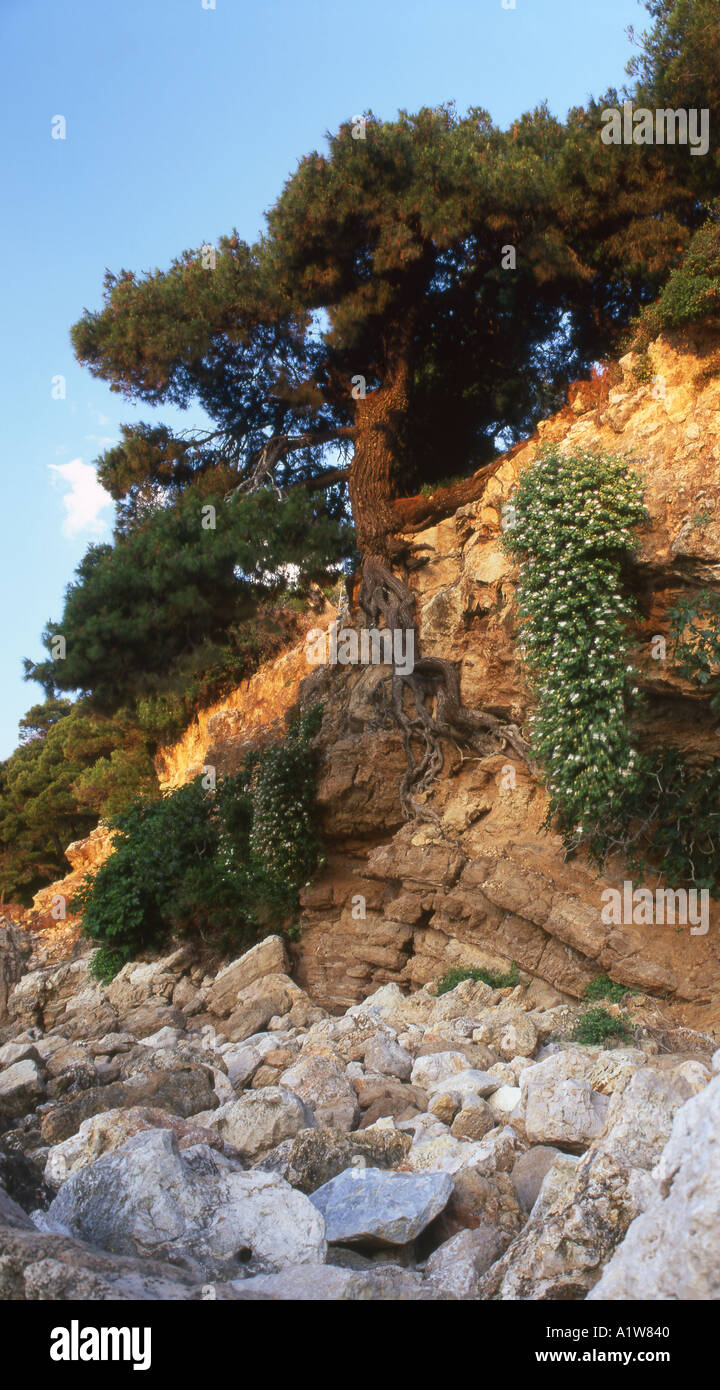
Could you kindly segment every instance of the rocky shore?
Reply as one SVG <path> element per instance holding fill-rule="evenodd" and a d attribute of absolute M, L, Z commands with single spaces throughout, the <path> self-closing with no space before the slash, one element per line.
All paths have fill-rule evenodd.
<path fill-rule="evenodd" d="M 671 1023 L 651 998 L 635 993 L 622 1002 L 626 1037 L 591 1046 L 572 1038 L 586 1008 L 521 971 L 516 985 L 502 990 L 471 978 L 440 994 L 433 982 L 410 994 L 389 982 L 338 1017 L 318 1006 L 292 979 L 284 941 L 272 936 L 214 972 L 185 945 L 160 959 L 129 963 L 106 988 L 92 980 L 87 953 L 57 965 L 30 956 L 28 934 L 7 920 L 0 930 L 0 1298 L 14 1300 L 208 1299 L 451 1300 L 712 1299 L 720 1297 L 720 1075 L 715 1039 Z"/>

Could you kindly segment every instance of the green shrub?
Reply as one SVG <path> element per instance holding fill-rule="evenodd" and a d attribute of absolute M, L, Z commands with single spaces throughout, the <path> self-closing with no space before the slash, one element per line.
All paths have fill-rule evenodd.
<path fill-rule="evenodd" d="M 611 1038 L 626 1041 L 632 1038 L 632 1033 L 625 1019 L 614 1016 L 602 1007 L 596 1007 L 587 1010 L 577 1022 L 570 1036 L 572 1040 L 580 1043 L 592 1045 L 601 1045 Z"/>
<path fill-rule="evenodd" d="M 451 968 L 437 983 L 436 992 L 438 996 L 450 991 L 465 980 L 471 980 L 483 982 L 493 989 L 513 988 L 517 983 L 519 976 L 518 967 L 513 961 L 509 971 L 504 974 L 480 968 Z"/>
<path fill-rule="evenodd" d="M 647 307 L 639 321 L 641 341 L 656 337 L 663 328 L 675 329 L 716 316 L 720 313 L 720 223 L 715 213 L 693 236 L 680 266 L 673 271 L 655 302 Z"/>
<path fill-rule="evenodd" d="M 204 787 L 202 777 L 154 801 L 140 799 L 109 823 L 115 831 L 114 852 L 93 876 L 86 876 L 70 906 L 81 914 L 83 933 L 100 946 L 91 966 L 97 978 L 106 980 L 140 951 L 162 947 L 172 931 L 207 933 L 223 947 L 249 942 L 261 931 L 282 926 L 298 905 L 298 889 L 307 881 L 320 860 L 320 842 L 315 825 L 315 758 L 309 745 L 321 722 L 321 707 L 315 706 L 292 724 L 285 740 L 249 757 L 238 775 L 220 780 L 214 792 Z"/>
<path fill-rule="evenodd" d="M 678 601 L 669 614 L 673 644 L 672 657 L 681 675 L 704 689 L 709 697 L 710 707 L 715 713 L 720 713 L 720 593 L 706 589 L 697 594 L 685 596 Z M 712 513 L 706 513 L 699 525 L 712 518 Z"/>
<path fill-rule="evenodd" d="M 628 994 L 635 993 L 630 988 L 612 980 L 607 974 L 598 976 L 587 984 L 583 994 L 583 999 L 592 1000 L 605 999 L 613 1003 L 620 1003 Z"/>

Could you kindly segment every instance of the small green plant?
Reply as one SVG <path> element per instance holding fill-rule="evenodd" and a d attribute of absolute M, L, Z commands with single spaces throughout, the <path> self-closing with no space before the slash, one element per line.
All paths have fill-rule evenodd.
<path fill-rule="evenodd" d="M 480 968 L 451 968 L 437 983 L 436 992 L 438 996 L 442 995 L 452 990 L 465 980 L 470 980 L 482 982 L 494 989 L 512 988 L 518 983 L 519 975 L 517 964 L 513 961 L 508 972 L 502 973 Z"/>
<path fill-rule="evenodd" d="M 130 957 L 124 950 L 115 950 L 107 946 L 101 946 L 94 954 L 90 963 L 90 973 L 101 983 L 108 985 Z"/>
<path fill-rule="evenodd" d="M 424 483 L 420 490 L 420 495 L 424 497 L 430 497 L 439 491 L 456 485 L 466 480 L 467 475 L 454 475 L 443 478 L 431 483 Z"/>
<path fill-rule="evenodd" d="M 612 1003 L 621 1003 L 626 996 L 635 992 L 628 987 L 612 980 L 607 974 L 598 976 L 587 984 L 582 997 L 589 1001 L 601 999 L 606 999 Z"/>
<path fill-rule="evenodd" d="M 654 369 L 647 351 L 643 351 L 638 353 L 633 369 L 633 376 L 638 387 L 651 384 L 655 375 Z"/>
<path fill-rule="evenodd" d="M 577 1022 L 570 1036 L 572 1041 L 590 1045 L 601 1045 L 611 1038 L 626 1041 L 631 1040 L 632 1034 L 625 1019 L 612 1015 L 605 1009 L 601 1007 L 595 1007 L 587 1010 Z"/>

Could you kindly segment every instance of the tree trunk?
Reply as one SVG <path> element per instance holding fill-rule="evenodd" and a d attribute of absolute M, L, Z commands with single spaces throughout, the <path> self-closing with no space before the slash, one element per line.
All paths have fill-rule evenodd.
<path fill-rule="evenodd" d="M 410 376 L 409 353 L 405 349 L 395 359 L 387 383 L 356 402 L 355 450 L 349 476 L 349 492 L 359 551 L 363 557 L 375 557 L 386 563 L 390 557 L 390 541 L 394 528 L 393 501 L 396 493 L 395 470 L 400 454 L 402 428 L 410 406 Z"/>

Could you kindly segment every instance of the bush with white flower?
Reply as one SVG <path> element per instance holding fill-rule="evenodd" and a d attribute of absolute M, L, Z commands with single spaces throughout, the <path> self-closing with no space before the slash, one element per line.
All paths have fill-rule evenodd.
<path fill-rule="evenodd" d="M 520 561 L 518 609 L 522 627 L 522 649 L 535 691 L 536 705 L 530 724 L 533 749 L 544 772 L 550 796 L 549 819 L 555 822 L 570 847 L 585 842 L 595 857 L 602 857 L 613 829 L 619 830 L 640 775 L 639 758 L 629 721 L 639 695 L 627 663 L 629 624 L 635 610 L 623 583 L 623 561 L 635 546 L 634 529 L 645 517 L 642 483 L 623 459 L 591 450 L 562 454 L 555 447 L 546 447 L 522 476 L 512 499 L 516 525 L 505 533 L 505 548 Z"/>

